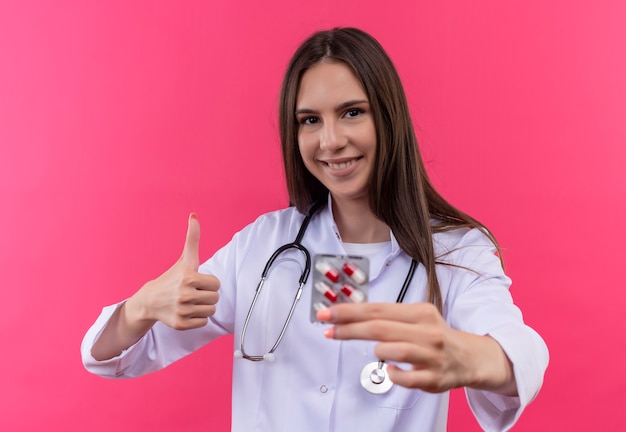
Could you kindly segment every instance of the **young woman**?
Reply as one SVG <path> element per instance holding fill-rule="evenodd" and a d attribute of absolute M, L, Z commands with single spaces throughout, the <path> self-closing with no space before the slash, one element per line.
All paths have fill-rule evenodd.
<path fill-rule="evenodd" d="M 539 391 L 549 357 L 544 342 L 523 320 L 509 293 L 510 280 L 503 272 L 495 240 L 481 223 L 451 206 L 435 191 L 427 177 L 418 149 L 402 86 L 393 65 L 381 46 L 370 36 L 355 28 L 340 28 L 314 34 L 300 46 L 289 64 L 281 91 L 280 118 L 282 147 L 291 207 L 263 215 L 233 237 L 232 241 L 201 266 L 198 260 L 199 222 L 192 214 L 181 260 L 157 279 L 147 283 L 125 302 L 107 307 L 83 339 L 83 361 L 90 371 L 107 377 L 132 377 L 158 370 L 220 336 L 233 333 L 237 359 L 234 363 L 232 427 L 234 431 L 343 431 L 353 429 L 383 431 L 437 431 L 446 429 L 449 388 L 466 387 L 470 406 L 484 430 L 508 430 Z M 312 281 L 303 277 L 307 254 L 359 255 L 369 257 L 369 298 L 367 303 L 339 305 L 317 311 L 317 319 L 330 325 L 311 322 Z M 304 282 L 300 301 L 293 300 L 300 282 Z M 261 290 L 256 289 L 262 274 L 266 277 Z"/>

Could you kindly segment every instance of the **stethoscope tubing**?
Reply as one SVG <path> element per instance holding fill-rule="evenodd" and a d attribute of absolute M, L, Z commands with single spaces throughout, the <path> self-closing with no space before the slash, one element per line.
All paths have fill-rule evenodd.
<path fill-rule="evenodd" d="M 241 357 L 253 361 L 272 360 L 274 352 L 280 343 L 295 310 L 296 305 L 301 296 L 305 284 L 308 279 L 311 268 L 311 257 L 307 248 L 301 244 L 302 239 L 312 217 L 323 204 L 325 202 L 321 201 L 314 204 L 304 219 L 296 237 L 294 242 L 286 244 L 280 247 L 271 255 L 264 268 L 250 307 L 246 316 L 242 330 L 239 348 L 235 353 L 236 357 Z M 267 278 L 271 268 L 278 256 L 289 249 L 296 249 L 302 252 L 305 258 L 305 265 L 299 280 L 299 286 L 284 324 L 276 341 L 270 350 L 265 355 L 250 355 L 245 352 L 244 343 L 247 329 L 253 311 L 264 283 Z"/>
<path fill-rule="evenodd" d="M 313 206 L 305 217 L 294 241 L 278 248 L 271 256 L 267 262 L 263 270 L 252 301 L 244 322 L 241 334 L 239 349 L 235 353 L 236 357 L 241 357 L 252 361 L 273 360 L 275 351 L 279 345 L 284 335 L 295 310 L 296 305 L 302 294 L 303 288 L 309 276 L 311 268 L 311 257 L 307 248 L 300 243 L 312 217 L 323 204 L 322 200 Z M 253 311 L 265 281 L 271 268 L 278 256 L 290 249 L 297 249 L 305 256 L 305 265 L 300 277 L 298 289 L 292 303 L 287 317 L 276 341 L 270 350 L 265 355 L 250 355 L 246 353 L 244 347 L 247 328 Z M 412 279 L 418 262 L 413 258 L 410 267 L 397 298 L 396 303 L 402 303 Z M 382 369 L 385 361 L 381 359 L 378 362 L 378 370 Z"/>

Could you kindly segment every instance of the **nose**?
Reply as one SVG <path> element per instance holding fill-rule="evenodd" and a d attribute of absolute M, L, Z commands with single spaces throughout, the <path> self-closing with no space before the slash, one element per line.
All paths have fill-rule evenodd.
<path fill-rule="evenodd" d="M 320 148 L 323 150 L 330 150 L 334 151 L 346 146 L 347 140 L 340 127 L 333 121 L 326 121 L 321 131 L 320 140 Z"/>

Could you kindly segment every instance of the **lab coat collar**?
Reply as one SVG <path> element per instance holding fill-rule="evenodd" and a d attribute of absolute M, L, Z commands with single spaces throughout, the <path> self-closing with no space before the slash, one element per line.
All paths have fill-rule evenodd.
<path fill-rule="evenodd" d="M 392 231 L 390 229 L 390 234 L 391 248 L 387 255 L 383 256 L 377 257 L 370 263 L 370 272 L 372 280 L 376 279 L 385 268 L 389 266 L 391 262 L 403 252 L 398 243 Z M 339 249 L 344 254 L 346 254 L 338 227 L 335 222 L 332 207 L 332 196 L 329 194 L 325 211 L 323 210 L 320 215 L 324 224 L 332 229 L 337 242 L 338 251 Z"/>

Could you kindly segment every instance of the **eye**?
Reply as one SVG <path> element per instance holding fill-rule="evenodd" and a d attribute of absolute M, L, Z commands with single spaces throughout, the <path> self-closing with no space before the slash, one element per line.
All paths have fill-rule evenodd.
<path fill-rule="evenodd" d="M 302 117 L 298 119 L 299 124 L 304 125 L 310 125 L 315 124 L 319 122 L 319 119 L 316 117 L 312 116 L 308 116 L 306 117 Z"/>
<path fill-rule="evenodd" d="M 364 110 L 359 108 L 352 108 L 348 110 L 347 110 L 345 114 L 346 117 L 349 118 L 353 118 L 359 116 L 359 115 L 364 113 Z"/>

